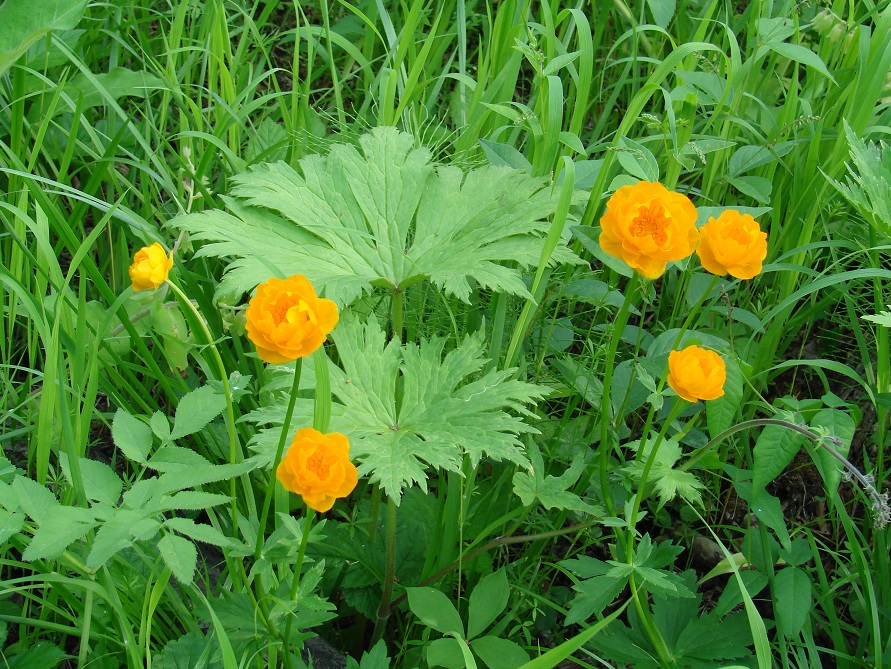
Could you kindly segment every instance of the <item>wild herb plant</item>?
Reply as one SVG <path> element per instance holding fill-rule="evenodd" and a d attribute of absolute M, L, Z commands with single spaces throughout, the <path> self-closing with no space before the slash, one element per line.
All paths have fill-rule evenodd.
<path fill-rule="evenodd" d="M 516 2 L 193 0 L 177 3 L 6 0 L 0 7 L 0 129 L 2 330 L 3 458 L 0 470 L 0 651 L 9 667 L 152 667 L 324 666 L 326 652 L 352 667 L 553 667 L 569 658 L 579 666 L 682 667 L 878 667 L 890 665 L 887 469 L 889 387 L 886 128 L 890 125 L 891 13 L 887 2 L 811 3 L 699 0 L 560 4 Z"/>

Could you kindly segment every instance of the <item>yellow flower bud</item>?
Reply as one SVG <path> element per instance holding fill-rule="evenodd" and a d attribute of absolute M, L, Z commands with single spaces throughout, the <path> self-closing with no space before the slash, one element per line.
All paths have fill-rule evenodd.
<path fill-rule="evenodd" d="M 160 243 L 155 242 L 151 245 L 142 248 L 136 252 L 133 263 L 129 269 L 133 290 L 138 291 L 158 288 L 167 280 L 169 273 L 173 266 L 173 257 L 172 250 L 168 256 Z"/>
<path fill-rule="evenodd" d="M 695 345 L 691 345 L 680 351 L 671 351 L 669 355 L 669 374 L 667 380 L 670 387 L 682 398 L 691 402 L 699 400 L 714 400 L 724 395 L 723 387 L 726 380 L 726 365 L 720 356 L 713 351 L 701 348 Z"/>

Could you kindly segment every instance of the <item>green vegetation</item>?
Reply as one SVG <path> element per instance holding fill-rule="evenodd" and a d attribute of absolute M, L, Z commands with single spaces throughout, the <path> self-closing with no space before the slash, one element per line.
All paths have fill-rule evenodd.
<path fill-rule="evenodd" d="M 0 6 L 0 295 L 0 441 L 0 661 L 11 668 L 349 667 L 355 669 L 618 667 L 691 669 L 891 667 L 891 510 L 889 504 L 891 377 L 891 3 L 884 1 L 577 0 L 563 3 L 517 0 L 132 0 L 4 0 Z M 613 193 L 641 181 L 659 182 L 695 203 L 699 228 L 728 209 L 752 215 L 767 234 L 768 255 L 754 279 L 713 276 L 694 253 L 649 281 L 600 246 L 601 220 Z M 246 307 L 259 283 L 300 273 L 339 308 L 339 321 L 323 346 L 296 362 L 264 363 L 246 334 Z M 322 514 L 275 482 L 274 468 L 299 428 L 346 434 L 359 485 Z M 718 354 L 726 373 L 720 398 L 692 402 L 679 398 L 668 355 L 693 344 Z M 157 241 L 172 254 L 174 267 L 157 289 L 134 291 L 128 271 L 136 251 Z M 634 222 L 661 226 L 655 205 Z"/>

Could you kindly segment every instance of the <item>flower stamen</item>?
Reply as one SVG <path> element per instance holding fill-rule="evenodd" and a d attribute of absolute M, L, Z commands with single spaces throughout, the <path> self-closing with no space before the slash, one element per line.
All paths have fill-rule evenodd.
<path fill-rule="evenodd" d="M 629 227 L 629 233 L 635 237 L 643 237 L 647 236 L 651 237 L 657 246 L 663 247 L 669 239 L 666 230 L 668 222 L 664 214 L 664 209 L 661 204 L 657 202 L 653 202 L 649 207 L 643 206 L 639 207 L 639 215 L 633 219 Z"/>

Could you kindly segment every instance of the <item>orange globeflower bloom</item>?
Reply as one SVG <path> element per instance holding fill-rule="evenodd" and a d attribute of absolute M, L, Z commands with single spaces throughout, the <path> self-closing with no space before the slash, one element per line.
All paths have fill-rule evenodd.
<path fill-rule="evenodd" d="M 728 274 L 740 279 L 751 279 L 762 271 L 762 263 L 767 254 L 767 234 L 760 230 L 759 225 L 751 215 L 741 213 L 735 210 L 724 210 L 717 219 L 710 217 L 708 222 L 700 229 L 701 240 L 697 252 L 703 267 L 709 272 L 721 276 Z"/>
<path fill-rule="evenodd" d="M 338 321 L 338 309 L 333 301 L 317 297 L 315 290 L 307 278 L 301 275 L 295 275 L 285 279 L 272 278 L 259 286 L 246 311 L 246 328 L 249 339 L 253 342 L 261 359 L 268 363 L 287 363 L 308 355 L 321 346 Z"/>
<path fill-rule="evenodd" d="M 726 365 L 720 356 L 713 351 L 701 348 L 695 345 L 691 345 L 680 351 L 671 351 L 668 360 L 669 367 L 668 384 L 681 398 L 691 402 L 699 400 L 714 400 L 724 395 L 723 386 L 726 380 Z"/>
<path fill-rule="evenodd" d="M 173 266 L 173 251 L 168 256 L 160 243 L 156 242 L 151 245 L 143 247 L 136 252 L 133 263 L 129 269 L 133 290 L 138 291 L 150 289 L 156 289 L 166 281 Z"/>
<path fill-rule="evenodd" d="M 331 509 L 336 499 L 348 496 L 356 486 L 358 481 L 358 470 L 349 460 L 349 443 L 347 437 L 339 433 L 324 434 L 312 428 L 303 428 L 297 432 L 290 447 L 275 472 L 278 479 L 286 489 L 300 495 L 308 506 L 321 514 Z"/>
<path fill-rule="evenodd" d="M 696 247 L 699 236 L 696 226 L 697 212 L 691 200 L 684 195 L 668 190 L 660 183 L 643 181 L 636 184 L 619 188 L 607 202 L 606 212 L 601 219 L 602 231 L 598 242 L 605 252 L 622 260 L 647 279 L 655 279 L 663 274 L 667 263 L 677 261 L 690 256 Z"/>

